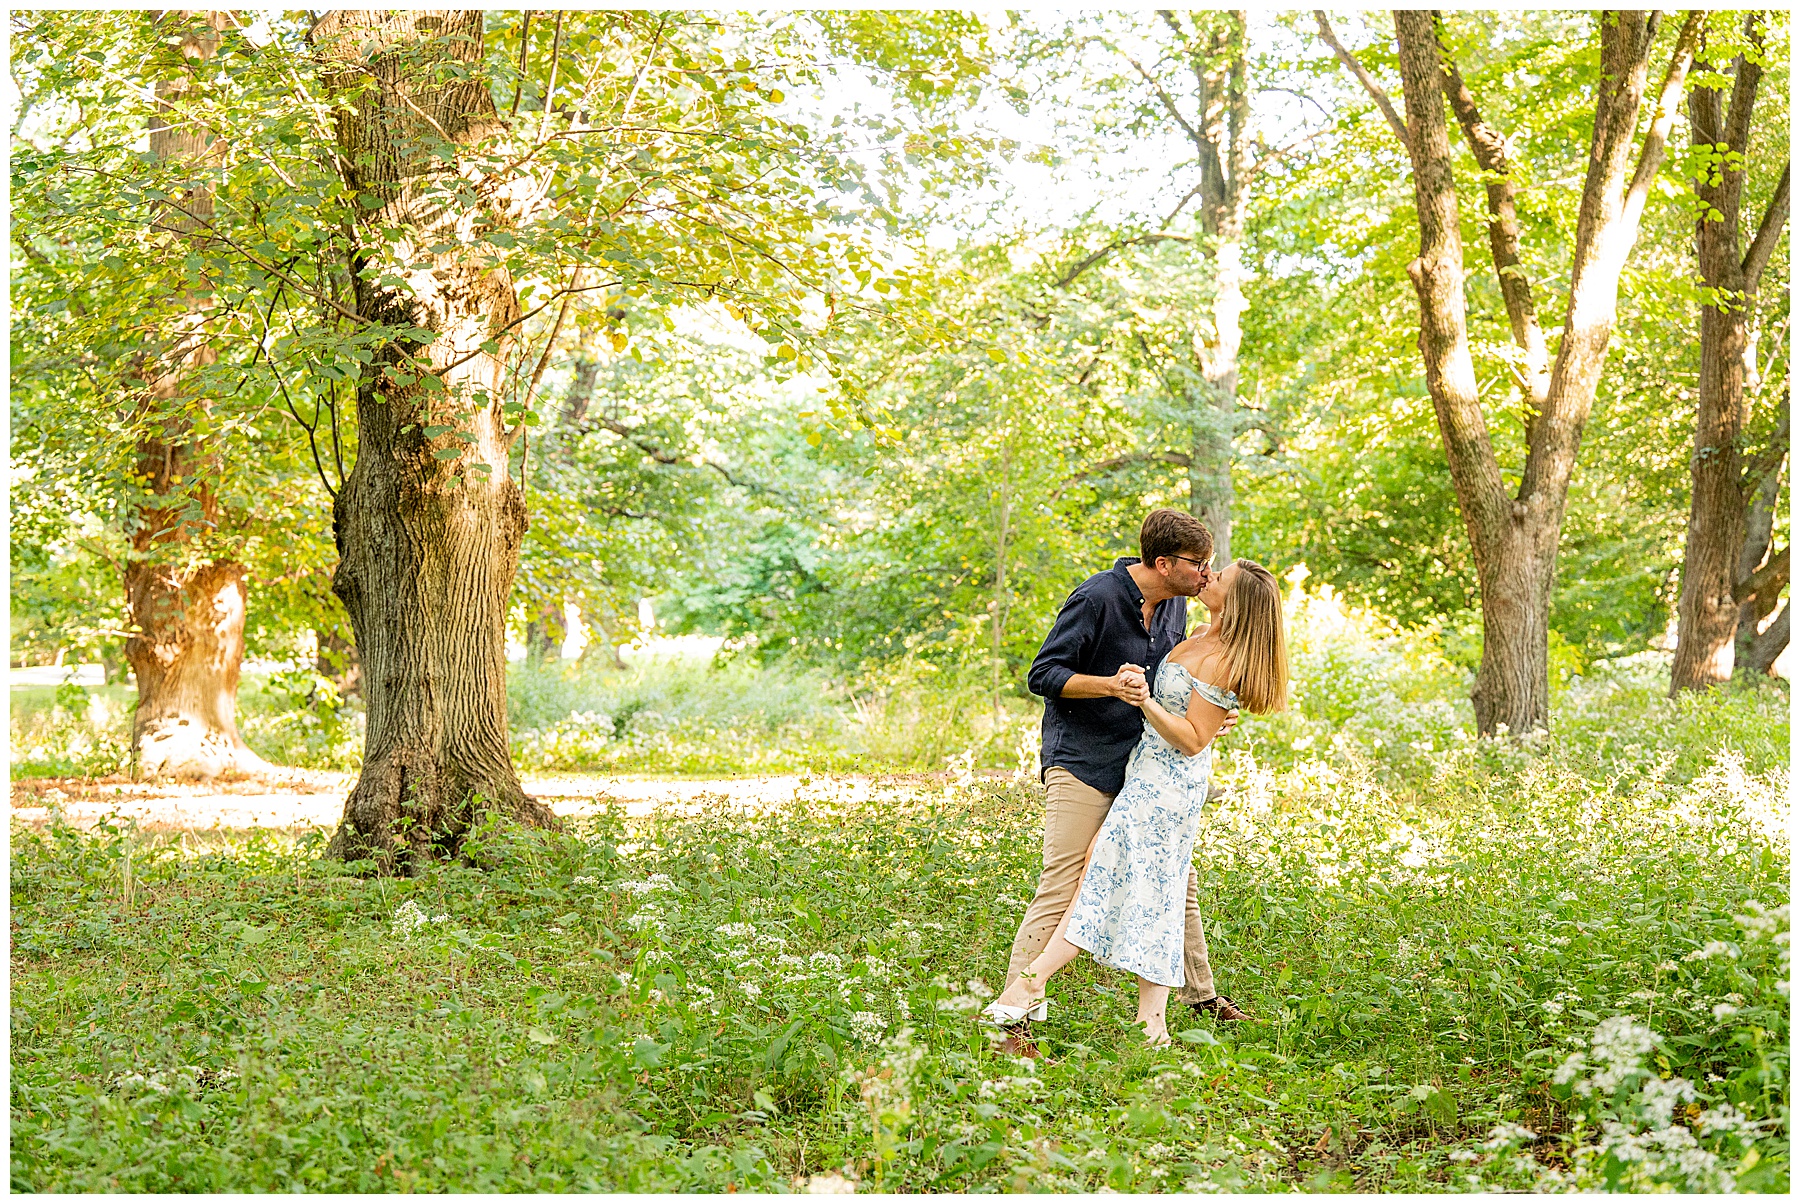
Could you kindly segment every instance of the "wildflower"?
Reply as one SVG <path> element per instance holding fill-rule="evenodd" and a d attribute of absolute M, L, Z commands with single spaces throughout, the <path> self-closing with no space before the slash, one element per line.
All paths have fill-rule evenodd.
<path fill-rule="evenodd" d="M 598 878 L 594 876 L 583 875 L 575 877 L 571 880 L 571 885 L 598 885 Z"/>
<path fill-rule="evenodd" d="M 1674 1077 L 1667 1080 L 1653 1077 L 1647 1079 L 1639 1091 L 1639 1097 L 1644 1113 L 1653 1128 L 1662 1130 L 1670 1125 L 1677 1105 L 1693 1101 L 1696 1093 L 1691 1083 L 1684 1078 Z"/>
<path fill-rule="evenodd" d="M 967 995 L 959 995 L 948 999 L 938 1000 L 935 1006 L 937 1010 L 945 1012 L 953 1011 L 967 1013 L 972 1013 L 983 1007 L 980 999 Z"/>
<path fill-rule="evenodd" d="M 1689 953 L 1681 960 L 1685 962 L 1708 960 L 1716 957 L 1735 960 L 1737 956 L 1737 950 L 1730 943 L 1716 940 L 1707 942 L 1704 946 Z"/>
<path fill-rule="evenodd" d="M 1656 964 L 1655 970 L 1660 973 L 1671 973 L 1677 970 L 1677 966 L 1675 962 L 1666 960 Z"/>
<path fill-rule="evenodd" d="M 739 984 L 740 989 L 748 997 L 754 999 L 760 996 L 762 989 L 759 985 L 753 982 L 744 982 Z"/>
<path fill-rule="evenodd" d="M 985 983 L 978 979 L 971 978 L 966 984 L 969 993 L 979 998 L 984 999 L 991 997 L 994 993 Z"/>
<path fill-rule="evenodd" d="M 855 1039 L 866 1044 L 873 1044 L 879 1041 L 888 1027 L 886 1019 L 877 1013 L 866 1011 L 857 1011 L 851 1018 L 852 1035 Z"/>
<path fill-rule="evenodd" d="M 1537 1135 L 1534 1131 L 1508 1121 L 1493 1127 L 1483 1147 L 1492 1150 L 1528 1143 L 1536 1139 Z"/>
<path fill-rule="evenodd" d="M 759 947 L 777 949 L 785 948 L 786 942 L 785 938 L 772 934 L 761 934 L 756 937 L 755 944 Z"/>
<path fill-rule="evenodd" d="M 806 1194 L 854 1194 L 856 1190 L 856 1183 L 835 1172 L 828 1171 L 810 1176 L 806 1182 Z"/>
<path fill-rule="evenodd" d="M 719 935 L 734 939 L 745 939 L 754 937 L 757 933 L 754 925 L 747 923 L 730 923 L 720 926 L 715 930 Z"/>
<path fill-rule="evenodd" d="M 444 914 L 430 916 L 420 906 L 416 900 L 406 899 L 396 910 L 392 919 L 393 930 L 399 934 L 410 933 L 428 924 L 447 922 L 450 916 Z"/>
<path fill-rule="evenodd" d="M 843 966 L 841 959 L 836 955 L 826 952 L 815 952 L 809 959 L 811 967 L 815 970 L 827 969 L 838 972 Z"/>
<path fill-rule="evenodd" d="M 1728 1002 L 1721 1002 L 1714 1005 L 1712 1009 L 1712 1014 L 1715 1020 L 1722 1020 L 1738 1013 L 1739 1008 Z"/>

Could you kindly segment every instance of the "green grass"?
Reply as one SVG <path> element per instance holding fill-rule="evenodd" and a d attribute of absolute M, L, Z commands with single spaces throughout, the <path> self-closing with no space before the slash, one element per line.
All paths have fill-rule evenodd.
<path fill-rule="evenodd" d="M 20 1190 L 778 1190 L 831 1171 L 886 1190 L 1445 1189 L 1560 1186 L 1787 1188 L 1788 1083 L 1786 766 L 1753 763 L 1785 740 L 1785 710 L 1761 698 L 1724 697 L 1733 722 L 1642 722 L 1636 755 L 1572 735 L 1518 750 L 1436 734 L 1439 750 L 1389 765 L 1347 743 L 1337 753 L 1245 756 L 1224 771 L 1234 799 L 1205 822 L 1198 854 L 1220 986 L 1267 1022 L 1234 1028 L 1181 1019 L 1176 1050 L 1148 1052 L 1128 1029 L 1133 993 L 1126 977 L 1081 961 L 1055 983 L 1042 1063 L 1000 1058 L 970 1013 L 997 978 L 1036 869 L 1042 796 L 1031 782 L 914 789 L 856 807 L 810 799 L 754 817 L 720 811 L 628 821 L 612 812 L 549 841 L 495 834 L 480 852 L 489 870 L 441 866 L 412 881 L 363 881 L 318 858 L 320 837 L 152 837 L 124 830 L 13 832 L 12 1176 Z M 1656 1035 L 1647 1048 L 1614 1030 L 1629 1015 Z"/>
<path fill-rule="evenodd" d="M 441 865 L 409 881 L 362 880 L 319 858 L 323 835 L 150 835 L 116 827 L 13 831 L 13 1185 L 26 1190 L 781 1190 L 826 1173 L 905 1191 L 1580 1188 L 1785 1190 L 1788 1183 L 1788 686 L 1767 681 L 1669 701 L 1662 658 L 1597 665 L 1557 689 L 1550 733 L 1517 742 L 1472 739 L 1464 673 L 1433 648 L 1309 595 L 1291 624 L 1299 699 L 1289 714 L 1245 720 L 1216 761 L 1228 801 L 1203 822 L 1197 855 L 1220 986 L 1265 1022 L 1230 1028 L 1182 1018 L 1178 1048 L 1154 1054 L 1130 1032 L 1131 982 L 1082 960 L 1051 986 L 1057 1003 L 1038 1064 L 1000 1058 L 972 1014 L 998 979 L 1039 863 L 1042 793 L 1032 780 L 905 784 L 856 807 L 808 795 L 764 814 L 602 815 L 549 840 L 494 833 L 477 852 L 486 870 Z M 1002 714 L 913 664 L 850 692 L 802 673 L 670 663 L 624 673 L 518 669 L 511 682 L 521 766 L 686 771 L 1016 765 L 1031 716 Z M 258 687 L 245 720 L 311 756 L 356 742 L 329 732 L 299 678 Z M 96 727 L 68 694 L 13 719 L 42 764 L 80 760 L 73 737 Z M 590 711 L 614 726 L 560 747 L 541 736 Z"/>

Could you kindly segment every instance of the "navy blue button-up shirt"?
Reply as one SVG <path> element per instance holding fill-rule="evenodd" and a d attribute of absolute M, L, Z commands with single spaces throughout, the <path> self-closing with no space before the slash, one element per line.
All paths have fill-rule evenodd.
<path fill-rule="evenodd" d="M 1118 558 L 1111 570 L 1091 576 L 1068 596 L 1029 671 L 1028 688 L 1046 700 L 1042 729 L 1041 775 L 1052 767 L 1062 767 L 1084 783 L 1104 793 L 1115 794 L 1122 788 L 1127 760 L 1142 734 L 1142 711 L 1118 698 L 1063 699 L 1063 686 L 1076 673 L 1109 678 L 1126 662 L 1143 666 L 1152 684 L 1161 660 L 1186 635 L 1187 599 L 1175 596 L 1158 604 L 1148 629 L 1142 618 L 1143 595 L 1127 566 L 1140 562 L 1134 557 Z"/>

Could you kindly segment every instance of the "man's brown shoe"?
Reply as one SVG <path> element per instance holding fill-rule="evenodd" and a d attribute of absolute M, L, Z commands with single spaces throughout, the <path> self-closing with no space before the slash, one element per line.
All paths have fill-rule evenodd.
<path fill-rule="evenodd" d="M 1227 997 L 1220 995 L 1208 1000 L 1190 1004 L 1197 1015 L 1210 1016 L 1219 1021 L 1238 1021 L 1254 1019 L 1251 1015 L 1241 1010 Z"/>
<path fill-rule="evenodd" d="M 1040 1054 L 1030 1030 L 1029 1021 L 1003 1027 L 1004 1037 L 998 1048 L 1001 1053 L 1010 1057 L 1038 1058 Z"/>

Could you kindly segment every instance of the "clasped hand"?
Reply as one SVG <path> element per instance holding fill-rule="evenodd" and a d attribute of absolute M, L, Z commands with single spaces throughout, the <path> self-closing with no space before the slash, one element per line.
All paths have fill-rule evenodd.
<path fill-rule="evenodd" d="M 1150 697 L 1145 668 L 1128 663 L 1121 666 L 1111 679 L 1113 695 L 1141 709 Z M 1226 735 L 1238 722 L 1238 711 L 1230 710 L 1213 738 Z"/>

